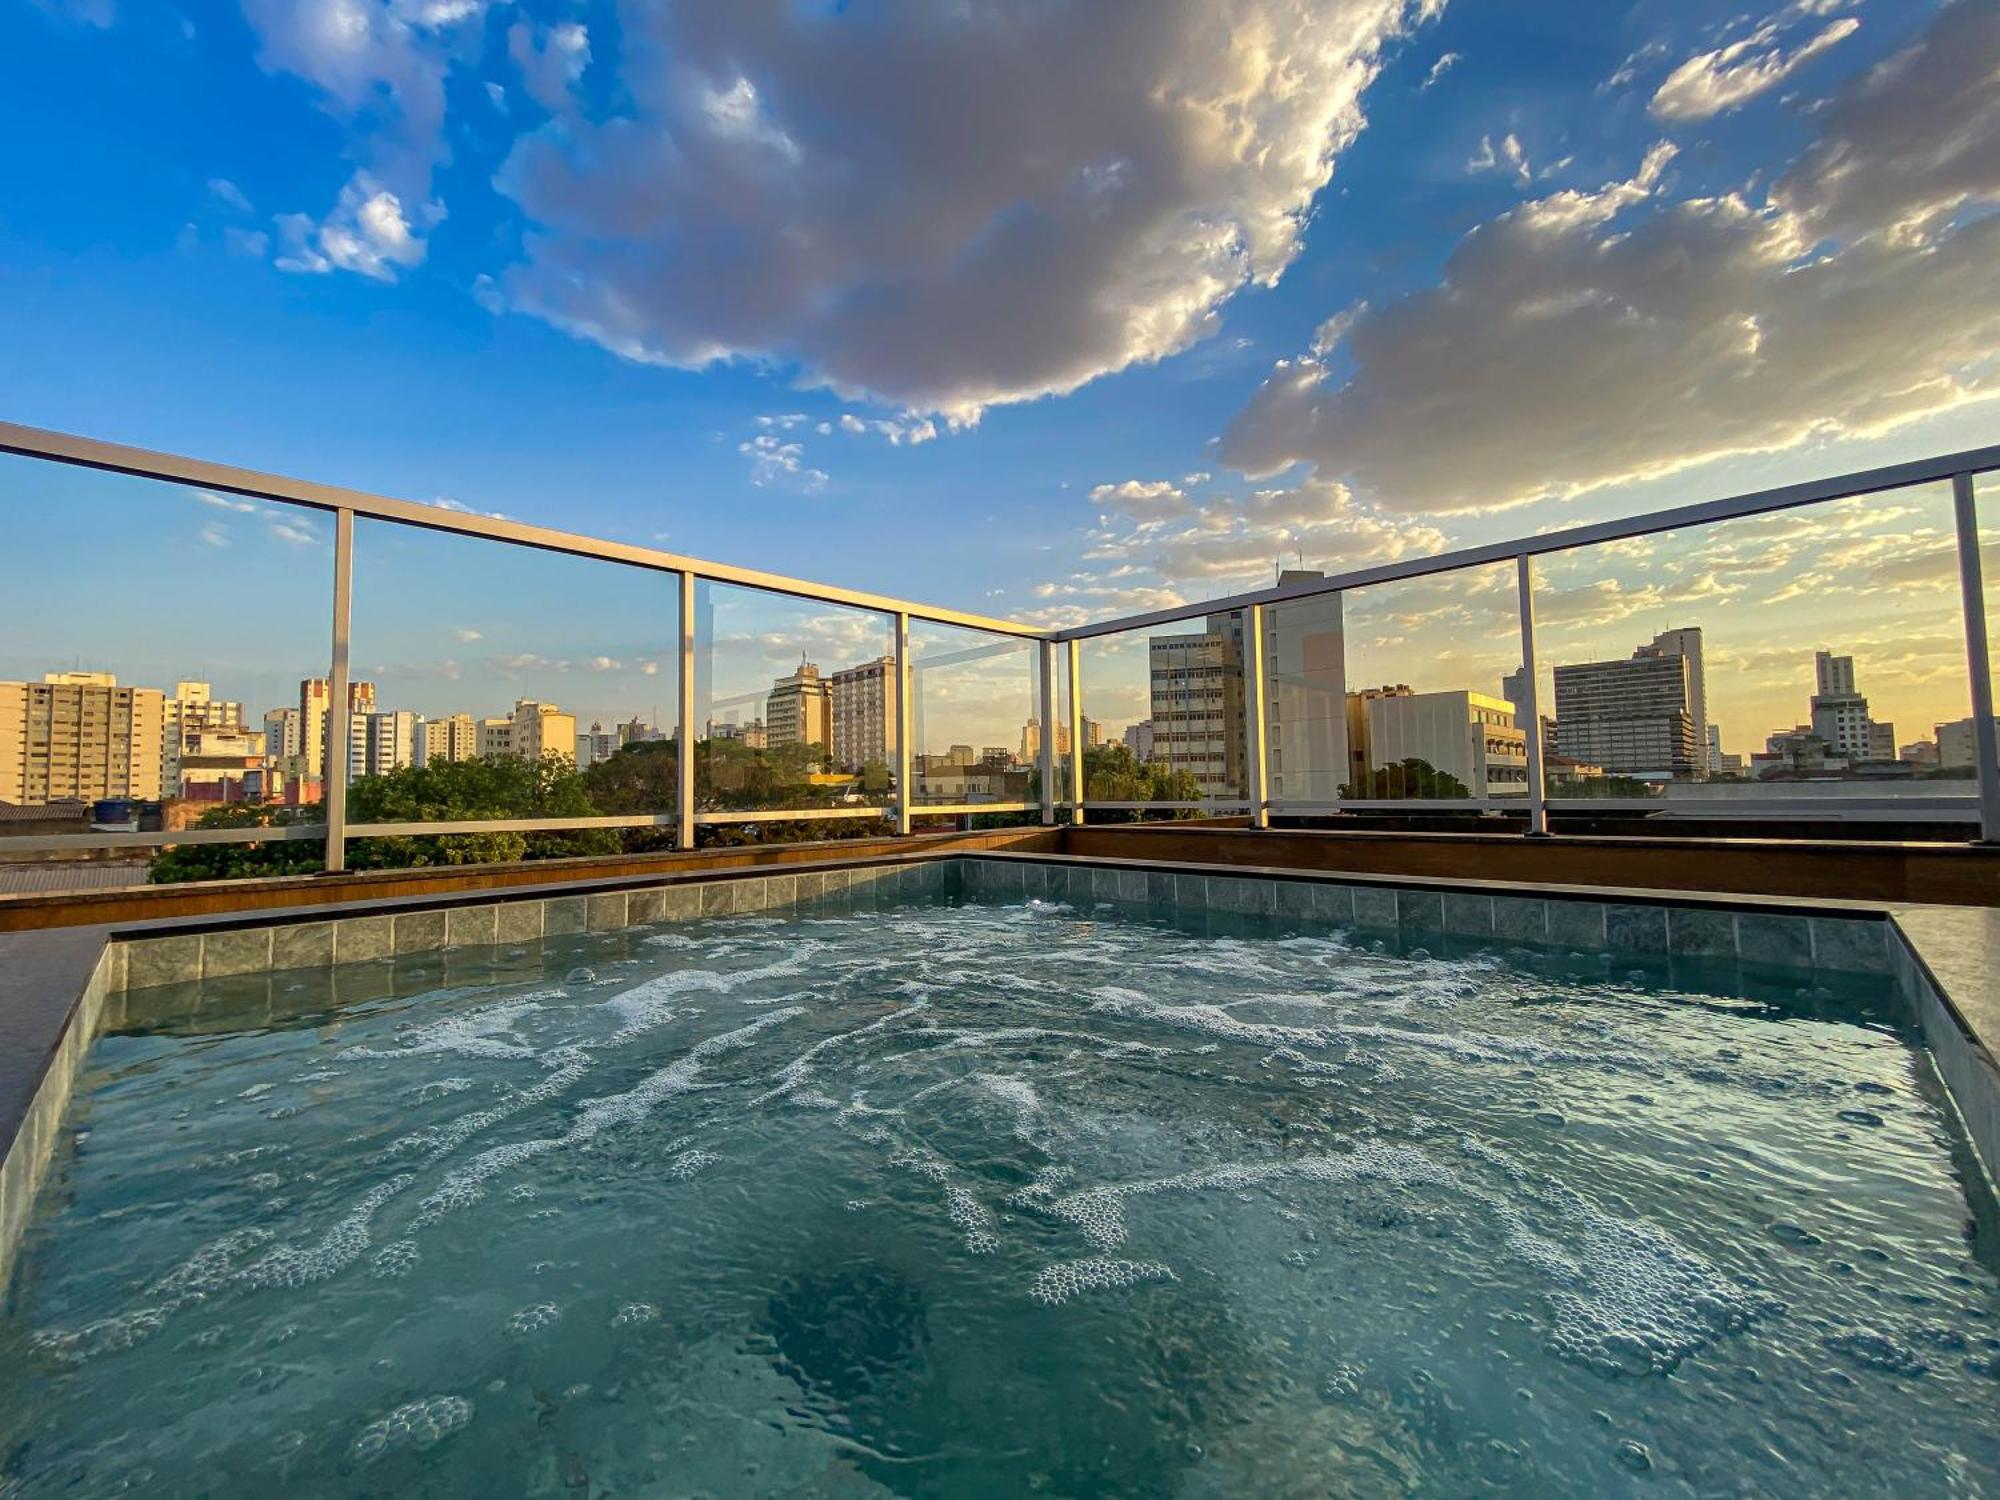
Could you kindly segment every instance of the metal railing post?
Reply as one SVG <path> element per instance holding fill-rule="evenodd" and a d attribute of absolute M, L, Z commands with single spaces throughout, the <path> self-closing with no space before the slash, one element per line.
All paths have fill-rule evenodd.
<path fill-rule="evenodd" d="M 676 845 L 682 851 L 694 849 L 697 830 L 695 819 L 696 661 L 696 574 L 685 570 L 679 573 L 679 623 L 680 663 L 677 698 Z"/>
<path fill-rule="evenodd" d="M 1539 706 L 1538 663 L 1535 636 L 1535 622 L 1530 555 L 1524 552 L 1516 558 L 1524 690 L 1522 703 L 1516 705 L 1517 722 L 1525 716 L 1527 773 L 1528 819 L 1527 837 L 1544 837 L 1548 835 L 1544 754 Z"/>
<path fill-rule="evenodd" d="M 1054 825 L 1056 800 L 1054 784 L 1055 764 L 1054 755 L 1055 737 L 1054 733 L 1056 693 L 1055 688 L 1056 662 L 1054 641 L 1045 639 L 1040 642 L 1040 664 L 1039 743 L 1037 753 L 1040 781 L 1040 820 L 1045 825 Z"/>
<path fill-rule="evenodd" d="M 1085 787 L 1082 701 L 1083 691 L 1079 642 L 1073 639 L 1067 642 L 1070 685 L 1068 712 L 1071 744 L 1070 759 L 1070 778 L 1071 804 L 1069 822 L 1075 826 L 1085 823 Z"/>
<path fill-rule="evenodd" d="M 323 748 L 323 806 L 326 828 L 325 873 L 340 873 L 345 869 L 346 809 L 351 731 L 350 686 L 350 641 L 354 513 L 343 507 L 335 515 L 334 576 L 328 713 L 326 719 L 327 742 Z"/>
<path fill-rule="evenodd" d="M 1250 826 L 1261 829 L 1269 827 L 1267 780 L 1267 691 L 1263 605 L 1252 604 L 1245 612 L 1246 697 L 1245 710 L 1246 751 L 1247 755 L 1245 789 L 1250 805 Z"/>
<path fill-rule="evenodd" d="M 1996 733 L 1991 660 L 1973 474 L 1961 471 L 1952 479 L 1960 577 L 1971 695 L 1973 742 L 1976 756 L 1980 815 L 1979 843 L 2000 843 L 2000 733 Z"/>
<path fill-rule="evenodd" d="M 896 727 L 897 739 L 895 755 L 896 798 L 896 831 L 899 836 L 911 833 L 911 817 L 914 789 L 911 782 L 913 717 L 912 706 L 913 685 L 910 652 L 910 615 L 900 611 L 895 615 L 896 707 Z"/>

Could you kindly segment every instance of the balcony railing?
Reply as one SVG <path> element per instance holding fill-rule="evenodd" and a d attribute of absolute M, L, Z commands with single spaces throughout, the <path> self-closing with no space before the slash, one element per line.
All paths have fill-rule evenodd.
<path fill-rule="evenodd" d="M 324 790 L 319 822 L 0 837 L 0 851 L 110 849 L 324 839 L 326 870 L 343 870 L 356 839 L 650 828 L 691 849 L 703 827 L 875 817 L 904 833 L 925 816 L 1012 812 L 1082 823 L 1091 811 L 1247 813 L 1253 824 L 1346 811 L 1470 809 L 1524 813 L 1527 834 L 1546 834 L 1551 811 L 1660 811 L 1659 795 L 1579 797 L 1551 790 L 1574 784 L 1544 764 L 1545 664 L 1537 646 L 1538 570 L 1588 569 L 1609 551 L 1823 506 L 1875 502 L 1890 493 L 1949 486 L 1950 527 L 1935 534 L 1954 564 L 1974 765 L 1963 782 L 1925 782 L 1917 796 L 1786 796 L 1780 813 L 1887 811 L 1976 822 L 1982 840 L 2000 840 L 2000 766 L 1975 477 L 2000 469 L 1998 446 L 1342 573 L 1058 630 L 687 557 L 675 553 L 0 422 L 0 451 L 20 458 L 123 475 L 331 519 Z M 350 817 L 350 722 L 358 524 L 376 538 L 447 536 L 613 565 L 673 585 L 679 611 L 659 610 L 674 678 L 672 740 L 676 747 L 671 805 L 614 814 L 435 820 Z M 1527 767 L 1519 796 L 1466 786 L 1464 795 L 1362 796 L 1344 745 L 1354 662 L 1342 625 L 1349 602 L 1365 613 L 1372 592 L 1429 581 L 1465 582 L 1464 595 L 1506 626 L 1496 660 L 1519 669 L 1514 707 L 1527 742 L 1492 763 Z M 895 703 L 883 732 L 886 784 L 877 797 L 796 805 L 733 805 L 714 758 L 716 710 L 739 711 L 758 694 L 716 697 L 711 672 L 723 613 L 774 609 L 837 610 L 855 658 L 891 661 Z M 1197 796 L 1090 797 L 1084 768 L 1095 653 L 1126 652 L 1154 628 L 1225 621 L 1226 663 L 1195 668 L 1236 682 L 1203 690 L 1237 696 L 1221 767 Z M 948 684 L 957 676 L 1002 683 L 1038 728 L 1033 800 L 926 801 L 912 755 L 955 741 L 978 752 L 978 731 L 955 723 L 924 725 L 925 683 Z M 1341 660 L 1294 670 L 1272 660 L 1272 641 L 1297 637 L 1301 617 Z M 1744 801 L 1694 784 L 1670 800 L 1674 813 L 1742 813 Z M 1272 715 L 1301 740 L 1283 758 L 1284 777 L 1310 795 L 1271 795 Z M 1144 654 L 1129 674 L 1134 692 L 1149 691 L 1155 677 Z M 27 632 L 0 601 L 0 630 L 19 642 Z M 1182 695 L 1168 691 L 1148 700 L 1169 719 Z M 932 718 L 958 713 L 951 694 L 938 692 Z M 1198 724 L 1155 725 L 1164 744 Z M 682 749 L 709 744 L 709 761 Z M 1316 739 L 1297 728 L 1308 712 Z"/>

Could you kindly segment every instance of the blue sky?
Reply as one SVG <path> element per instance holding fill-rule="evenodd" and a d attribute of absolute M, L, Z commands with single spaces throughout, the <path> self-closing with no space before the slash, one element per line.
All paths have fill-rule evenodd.
<path fill-rule="evenodd" d="M 1097 6 L 510 4 L 500 0 L 243 0 L 237 5 L 21 0 L 1 8 L 0 411 L 11 418 L 1001 614 L 1059 622 L 1256 585 L 1280 557 L 1332 569 L 1992 440 L 2000 297 L 1991 273 L 2000 155 L 1992 6 L 1794 0 L 1780 5 L 1214 0 Z M 641 707 L 658 682 L 575 687 L 578 661 L 646 659 L 649 631 L 541 628 L 556 685 L 496 666 L 493 625 L 433 582 L 438 565 L 383 559 L 380 589 L 401 602 L 379 664 L 460 693 L 475 713 L 514 690 L 563 691 L 588 714 Z M 238 566 L 298 567 L 314 544 L 273 539 L 262 519 L 192 503 L 161 514 L 164 555 L 220 558 L 200 528 L 225 524 Z M 95 493 L 7 468 L 24 543 L 61 548 Z M 1886 636 L 1877 691 L 1908 677 L 1906 719 L 1951 711 L 1938 664 L 1892 669 Z M 1656 567 L 1657 599 L 1598 619 L 1607 649 L 1675 614 L 1675 584 Z M 1915 535 L 1892 526 L 1825 586 L 1849 591 Z M 797 632 L 745 630 L 748 676 L 798 648 Z M 628 589 L 553 567 L 533 586 L 574 598 Z M 1788 659 L 1755 677 L 1743 627 L 1745 701 L 1797 676 Z M 226 654 L 215 623 L 160 646 L 184 657 Z M 301 596 L 244 606 L 299 617 L 299 650 L 318 638 Z M 1801 616 L 1796 647 L 1840 625 Z"/>

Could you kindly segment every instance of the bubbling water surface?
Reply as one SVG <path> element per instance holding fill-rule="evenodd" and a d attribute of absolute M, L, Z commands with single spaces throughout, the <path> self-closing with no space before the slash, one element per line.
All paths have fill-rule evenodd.
<path fill-rule="evenodd" d="M 1404 950 L 1272 920 L 1019 903 L 856 910 L 837 898 L 785 919 L 729 918 L 318 974 L 284 974 L 133 995 L 129 1025 L 97 1044 L 0 1328 L 0 1497 L 54 1494 L 1465 1495 L 2000 1493 L 2000 1303 L 1989 1214 L 1926 1059 L 1906 1038 L 1884 986 L 1512 953 L 1429 935 Z"/>

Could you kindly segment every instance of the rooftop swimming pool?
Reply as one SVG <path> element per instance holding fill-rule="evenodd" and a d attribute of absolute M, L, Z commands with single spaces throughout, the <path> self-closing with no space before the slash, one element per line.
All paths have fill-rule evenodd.
<path fill-rule="evenodd" d="M 1990 1208 L 1928 1061 L 1887 980 L 1745 976 L 1733 966 L 1550 954 L 1422 934 L 1377 939 L 1292 919 L 952 897 L 864 911 L 829 896 L 785 914 L 731 916 L 400 960 L 353 973 L 310 970 L 132 992 L 121 1027 L 95 1043 L 0 1322 L 0 1495 L 1288 1495 L 1929 1494 L 2000 1493 L 2000 1297 Z"/>

